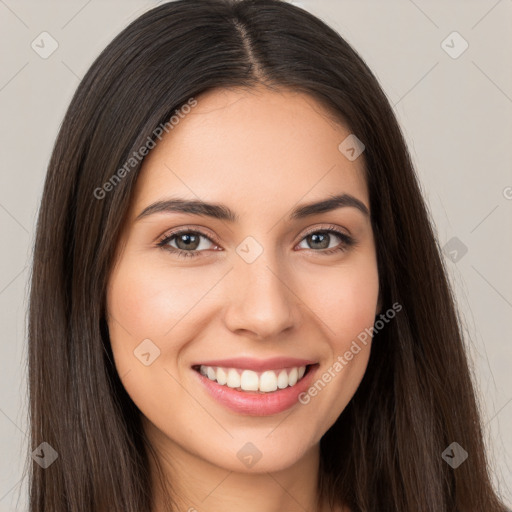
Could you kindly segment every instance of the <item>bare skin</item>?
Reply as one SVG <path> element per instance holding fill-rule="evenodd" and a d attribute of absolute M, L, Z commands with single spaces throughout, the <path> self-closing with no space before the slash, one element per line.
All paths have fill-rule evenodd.
<path fill-rule="evenodd" d="M 326 199 L 335 194 L 351 194 L 370 210 L 362 157 L 350 162 L 337 147 L 351 132 L 333 121 L 314 99 L 304 94 L 287 91 L 274 92 L 260 87 L 253 89 L 213 90 L 196 98 L 198 103 L 145 158 L 125 224 L 108 288 L 107 301 L 109 331 L 117 370 L 127 391 L 143 415 L 144 429 L 171 484 L 179 510 L 205 512 L 316 511 L 319 441 L 341 413 L 356 390 L 366 370 L 372 340 L 334 373 L 332 366 L 364 329 L 372 327 L 379 308 L 379 289 L 375 245 L 369 216 L 351 205 L 293 220 L 288 218 L 292 208 Z M 330 372 L 329 382 L 314 396 L 277 414 L 254 416 L 233 411 L 210 396 L 192 366 L 196 362 L 237 356 L 265 359 L 276 356 L 304 358 L 318 363 L 316 378 Z M 225 204 L 239 216 L 237 223 L 189 213 L 164 211 L 136 218 L 149 204 L 172 197 Z M 167 249 L 156 245 L 179 227 L 203 232 L 192 250 L 180 242 L 184 233 L 166 242 Z M 147 338 L 161 351 L 150 365 L 141 364 L 133 352 Z M 262 457 L 251 468 L 243 464 L 237 455 L 248 442 L 256 447 Z M 248 236 L 255 240 L 249 251 L 263 250 L 250 264 L 236 250 Z M 161 488 L 154 479 L 155 512 L 165 512 Z M 353 238 L 356 244 L 347 246 L 336 233 L 325 234 L 332 227 Z M 325 249 L 312 241 L 310 233 L 324 233 Z M 171 250 L 197 253 L 195 257 L 179 257 Z M 324 503 L 319 511 L 332 510 Z"/>

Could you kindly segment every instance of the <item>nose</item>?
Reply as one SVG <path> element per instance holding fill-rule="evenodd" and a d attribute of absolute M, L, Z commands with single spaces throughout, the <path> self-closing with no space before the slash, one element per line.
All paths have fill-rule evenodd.
<path fill-rule="evenodd" d="M 229 304 L 225 314 L 225 324 L 232 332 L 262 339 L 275 339 L 283 332 L 298 327 L 300 316 L 298 304 L 301 300 L 293 293 L 293 286 L 290 277 L 279 271 L 279 265 L 265 257 L 265 251 L 257 260 L 249 264 L 242 260 L 237 262 L 230 276 L 229 297 Z"/>

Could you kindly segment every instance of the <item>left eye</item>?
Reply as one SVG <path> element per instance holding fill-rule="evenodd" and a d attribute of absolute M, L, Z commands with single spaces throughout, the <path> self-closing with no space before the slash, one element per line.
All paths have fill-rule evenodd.
<path fill-rule="evenodd" d="M 329 249 L 337 246 L 338 244 L 331 245 L 330 243 L 333 239 L 337 238 L 343 242 L 346 242 L 345 235 L 336 231 L 327 230 L 323 231 L 316 231 L 307 235 L 302 239 L 301 244 L 305 242 L 305 243 L 310 245 L 310 247 L 301 247 L 307 249 Z"/>

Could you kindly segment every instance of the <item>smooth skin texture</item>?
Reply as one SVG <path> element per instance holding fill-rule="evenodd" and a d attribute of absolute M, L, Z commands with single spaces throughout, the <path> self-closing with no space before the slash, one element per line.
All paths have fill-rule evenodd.
<path fill-rule="evenodd" d="M 362 156 L 350 162 L 337 148 L 351 132 L 335 121 L 311 96 L 287 90 L 274 91 L 260 86 L 249 89 L 217 89 L 197 96 L 198 105 L 148 154 L 143 165 L 121 236 L 107 291 L 107 318 L 116 368 L 128 393 L 143 414 L 145 430 L 158 455 L 182 510 L 196 509 L 203 512 L 315 511 L 320 439 L 347 405 L 366 371 L 371 343 L 366 346 L 306 405 L 299 403 L 281 413 L 268 416 L 249 416 L 229 410 L 208 395 L 191 366 L 195 362 L 241 356 L 262 359 L 278 356 L 298 357 L 318 361 L 318 379 L 366 328 L 372 327 L 380 306 L 376 253 L 370 218 L 354 207 L 343 207 L 299 220 L 286 219 L 294 207 L 344 193 L 354 195 L 370 209 Z M 240 217 L 236 223 L 193 214 L 164 211 L 136 219 L 149 204 L 173 197 L 223 203 Z M 201 236 L 195 257 L 180 257 L 170 251 L 187 248 L 177 237 L 167 243 L 168 250 L 157 245 L 170 231 L 183 228 L 200 229 L 210 237 Z M 305 231 L 321 232 L 334 226 L 355 239 L 355 245 L 326 255 L 331 248 L 343 247 L 343 240 L 330 233 L 328 248 L 318 248 Z M 134 355 L 135 348 L 148 338 L 161 350 L 153 364 L 145 366 Z M 248 237 L 254 237 L 264 251 L 253 263 L 247 263 L 235 250 Z M 263 454 L 252 468 L 245 467 L 236 454 L 249 441 Z M 155 480 L 156 509 L 151 512 L 164 512 L 160 489 Z"/>

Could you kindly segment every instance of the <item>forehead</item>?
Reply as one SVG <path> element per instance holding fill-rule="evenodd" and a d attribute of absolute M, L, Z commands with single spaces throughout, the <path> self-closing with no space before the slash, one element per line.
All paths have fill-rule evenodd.
<path fill-rule="evenodd" d="M 158 142 L 145 159 L 137 182 L 134 203 L 139 210 L 147 203 L 170 195 L 228 203 L 242 216 L 259 214 L 271 204 L 289 208 L 301 200 L 308 201 L 336 193 L 350 193 L 368 205 L 367 189 L 364 177 L 364 160 L 362 156 L 351 162 L 337 147 L 351 133 L 349 128 L 333 120 L 333 116 L 311 96 L 299 92 L 283 90 L 275 91 L 260 87 L 251 89 L 215 89 L 196 97 L 197 105 L 181 116 L 178 123 Z"/>

